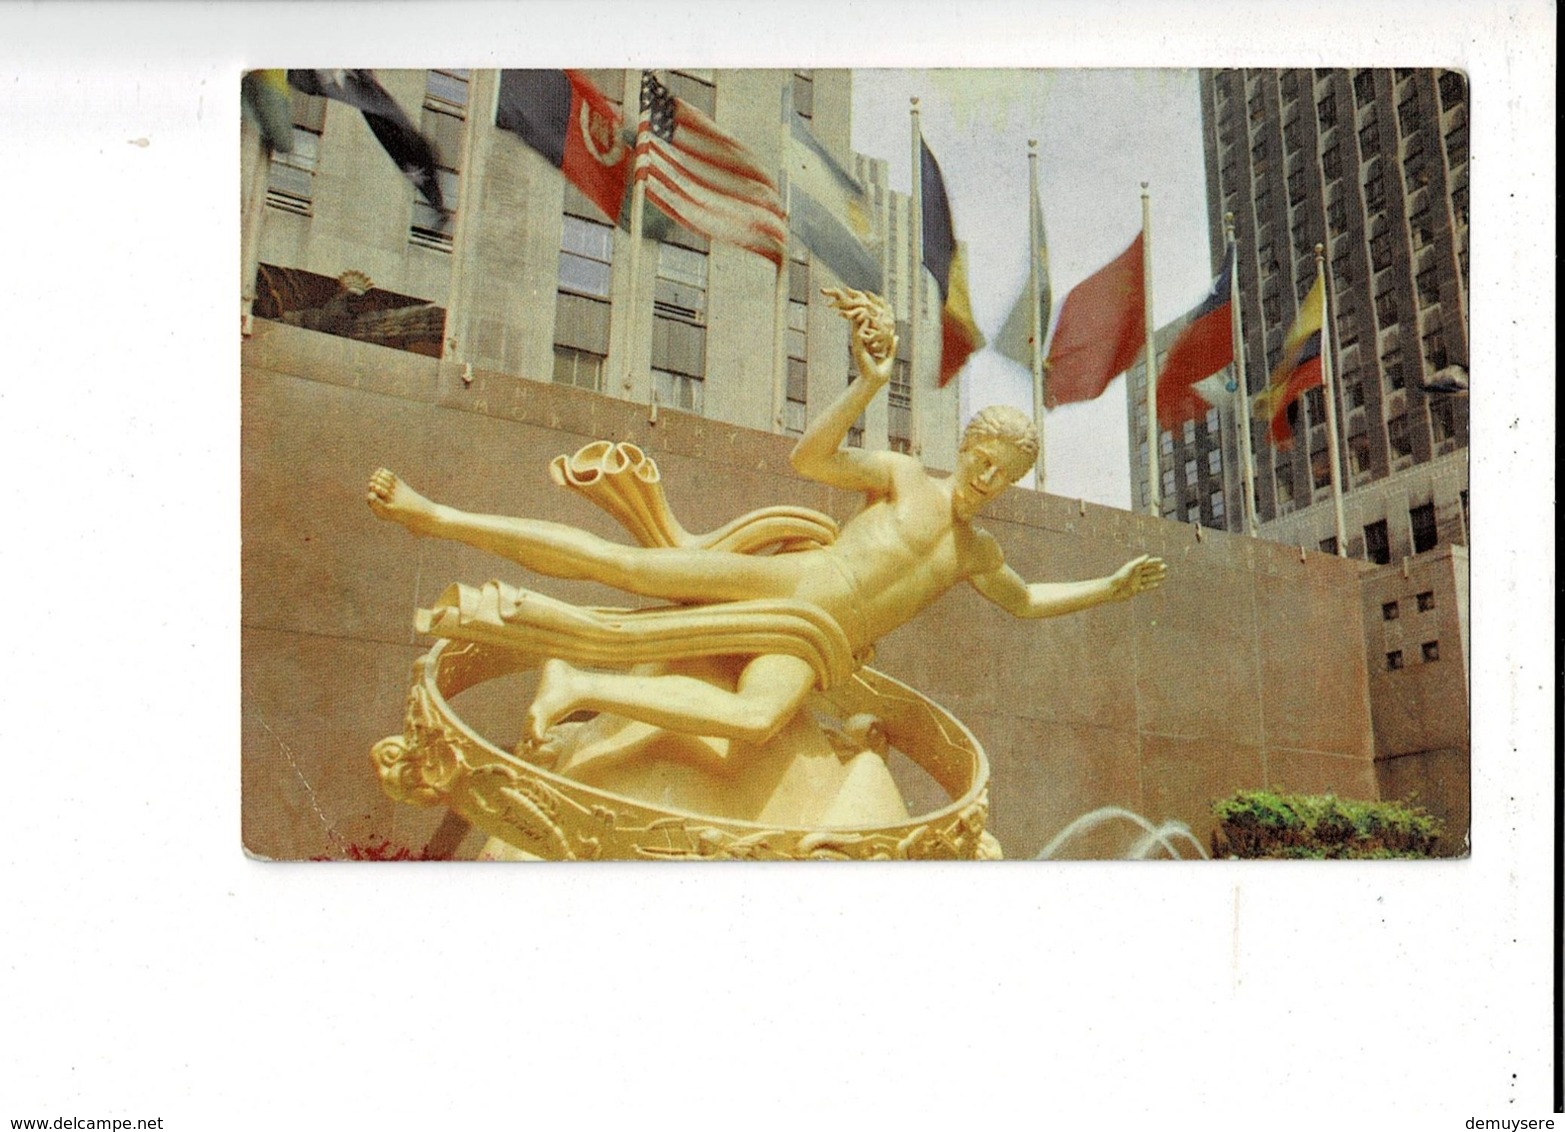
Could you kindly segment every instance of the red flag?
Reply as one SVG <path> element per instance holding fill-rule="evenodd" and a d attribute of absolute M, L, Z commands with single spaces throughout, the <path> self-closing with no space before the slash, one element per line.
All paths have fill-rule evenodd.
<path fill-rule="evenodd" d="M 1323 370 L 1321 352 L 1321 334 L 1317 329 L 1305 342 L 1293 367 L 1281 381 L 1274 380 L 1273 384 L 1256 396 L 1257 407 L 1261 416 L 1270 419 L 1270 434 L 1273 444 L 1277 449 L 1285 451 L 1291 447 L 1293 440 L 1293 425 L 1289 418 L 1289 410 L 1307 390 L 1323 385 Z"/>
<path fill-rule="evenodd" d="M 951 259 L 948 280 L 949 290 L 941 312 L 941 354 L 936 386 L 942 388 L 955 377 L 971 355 L 987 343 L 977 326 L 972 312 L 966 269 L 966 244 L 957 243 Z"/>
<path fill-rule="evenodd" d="M 1210 406 L 1196 388 L 1196 384 L 1233 362 L 1231 286 L 1235 249 L 1231 244 L 1222 269 L 1205 298 L 1187 317 L 1186 325 L 1170 349 L 1157 381 L 1157 410 L 1159 425 L 1172 430 L 1186 421 L 1204 416 Z"/>
<path fill-rule="evenodd" d="M 524 142 L 562 170 L 562 174 L 610 218 L 618 214 L 631 169 L 631 153 L 620 132 L 620 115 L 613 103 L 580 72 L 553 70 L 502 70 L 494 124 L 519 136 Z"/>
<path fill-rule="evenodd" d="M 1091 400 L 1101 395 L 1114 377 L 1128 369 L 1144 345 L 1145 300 L 1142 235 L 1138 235 L 1125 252 L 1071 290 L 1063 304 L 1050 347 L 1047 363 L 1047 406 Z"/>

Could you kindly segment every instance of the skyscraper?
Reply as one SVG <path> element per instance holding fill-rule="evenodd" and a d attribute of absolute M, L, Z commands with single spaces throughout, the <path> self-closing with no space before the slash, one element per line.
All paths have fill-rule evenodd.
<path fill-rule="evenodd" d="M 1348 555 L 1383 563 L 1444 544 L 1467 544 L 1468 163 L 1466 78 L 1458 72 L 1422 69 L 1204 70 L 1200 77 L 1213 271 L 1223 260 L 1225 215 L 1232 213 L 1238 250 L 1238 284 L 1250 394 L 1261 390 L 1281 357 L 1283 339 L 1316 277 L 1315 245 L 1324 245 L 1328 287 L 1327 347 L 1333 364 Z M 1320 550 L 1337 550 L 1324 388 L 1308 390 L 1289 412 L 1291 446 L 1274 445 L 1268 420 L 1252 420 L 1256 504 L 1261 536 Z M 1164 516 L 1239 530 L 1243 517 L 1237 429 L 1229 411 L 1214 409 L 1204 420 L 1160 436 Z M 1133 481 L 1139 506 L 1147 506 L 1145 413 L 1136 414 L 1134 400 L 1146 395 L 1131 373 Z"/>

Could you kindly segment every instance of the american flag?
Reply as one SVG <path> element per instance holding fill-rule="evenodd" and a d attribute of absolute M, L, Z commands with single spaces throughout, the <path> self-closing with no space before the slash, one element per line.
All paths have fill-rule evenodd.
<path fill-rule="evenodd" d="M 650 72 L 643 72 L 636 150 L 635 179 L 645 185 L 646 198 L 666 214 L 696 233 L 750 250 L 781 266 L 787 243 L 787 215 L 774 181 L 756 164 L 744 147 L 693 106 L 675 96 Z"/>

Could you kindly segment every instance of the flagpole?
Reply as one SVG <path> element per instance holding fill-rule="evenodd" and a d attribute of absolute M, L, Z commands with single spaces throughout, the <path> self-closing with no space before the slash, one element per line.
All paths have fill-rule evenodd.
<path fill-rule="evenodd" d="M 1321 353 L 1331 474 L 1335 520 L 1337 551 L 1338 557 L 1346 557 L 1347 551 L 1343 498 L 1341 483 L 1342 478 L 1331 345 L 1332 311 L 1326 277 L 1324 245 L 1317 242 L 1315 249 L 1318 282 L 1322 288 L 1323 310 L 1321 332 Z"/>
<path fill-rule="evenodd" d="M 638 176 L 640 160 L 639 152 L 632 163 L 633 186 L 630 219 L 630 254 L 628 263 L 630 308 L 625 347 L 625 369 L 623 377 L 623 392 L 628 395 L 633 391 L 640 369 L 642 313 L 641 308 L 641 262 L 644 239 L 645 179 Z M 638 92 L 638 115 L 637 150 L 640 145 L 640 95 Z M 649 376 L 649 399 L 655 399 L 655 390 Z M 642 72 L 644 85 L 646 72 Z M 647 336 L 650 340 L 650 327 Z"/>
<path fill-rule="evenodd" d="M 1159 433 L 1156 404 L 1157 363 L 1155 341 L 1155 326 L 1152 295 L 1152 278 L 1149 182 L 1142 182 L 1143 294 L 1145 329 L 1145 359 L 1148 425 L 1149 513 L 1155 517 L 1160 513 L 1161 493 L 1158 462 L 1159 452 Z"/>
<path fill-rule="evenodd" d="M 1232 347 L 1238 396 L 1235 406 L 1238 436 L 1237 450 L 1240 458 L 1243 499 L 1242 513 L 1246 532 L 1252 537 L 1258 537 L 1258 523 L 1255 507 L 1255 499 L 1252 433 L 1242 320 L 1234 216 L 1231 211 L 1224 214 L 1225 238 L 1225 254 L 1231 257 L 1230 300 Z"/>
<path fill-rule="evenodd" d="M 920 122 L 919 100 L 917 96 L 910 98 L 912 175 L 911 182 L 912 191 L 910 224 L 911 294 L 909 363 L 909 448 L 916 457 L 921 454 L 921 434 L 919 418 L 918 374 L 919 348 L 921 329 L 923 245 L 922 216 L 922 146 Z"/>
<path fill-rule="evenodd" d="M 470 234 L 480 231 L 469 216 L 474 184 L 481 180 L 485 163 L 478 153 L 480 143 L 473 108 L 477 101 L 471 97 L 481 75 L 492 74 L 494 87 L 489 118 L 493 123 L 498 103 L 500 71 L 474 71 L 470 73 L 473 81 L 463 128 L 460 179 L 452 233 L 453 256 L 449 281 L 442 358 L 457 361 L 464 355 L 471 359 L 466 349 L 465 330 L 458 337 L 458 329 L 467 307 L 463 287 L 468 263 L 476 259 L 476 251 L 465 246 Z"/>
<path fill-rule="evenodd" d="M 250 180 L 249 191 L 242 226 L 241 335 L 248 338 L 253 330 L 253 307 L 256 294 L 256 281 L 259 265 L 259 238 L 265 211 L 271 159 L 271 150 L 265 139 L 264 132 L 257 125 L 255 161 Z"/>
<path fill-rule="evenodd" d="M 782 259 L 778 266 L 774 289 L 774 315 L 772 401 L 773 431 L 784 432 L 787 371 L 786 324 L 790 286 L 791 256 L 786 242 Z M 785 74 L 780 102 L 781 117 L 780 136 L 779 195 L 785 211 L 791 215 L 790 182 L 788 174 L 792 104 L 792 72 Z"/>
<path fill-rule="evenodd" d="M 1038 451 L 1035 469 L 1035 490 L 1042 493 L 1045 489 L 1045 452 L 1044 448 L 1045 398 L 1042 341 L 1046 328 L 1041 325 L 1039 262 L 1039 251 L 1042 234 L 1039 230 L 1041 217 L 1037 204 L 1038 197 L 1037 144 L 1036 138 L 1028 141 L 1029 181 L 1030 186 L 1029 215 L 1030 252 L 1029 261 L 1031 344 L 1030 357 L 1032 373 L 1034 419 L 1038 437 Z"/>

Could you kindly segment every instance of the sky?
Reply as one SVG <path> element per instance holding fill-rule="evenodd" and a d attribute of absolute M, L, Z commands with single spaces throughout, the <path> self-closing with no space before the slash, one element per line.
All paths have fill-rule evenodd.
<path fill-rule="evenodd" d="M 1153 309 L 1159 327 L 1196 305 L 1212 283 L 1198 92 L 1195 70 L 1091 70 L 859 69 L 853 75 L 853 149 L 888 161 L 891 188 L 910 192 L 910 97 L 918 97 L 923 138 L 940 164 L 950 197 L 957 240 L 966 242 L 974 316 L 986 337 L 993 340 L 1028 282 L 1028 140 L 1038 140 L 1040 189 L 1056 318 L 1067 291 L 1124 250 L 1141 228 L 1141 182 L 1148 181 L 1151 203 Z M 1063 406 L 1045 416 L 1044 437 L 1047 492 L 1125 509 L 1131 506 L 1125 379 L 1122 375 L 1094 402 Z M 962 375 L 964 413 L 1003 402 L 1032 413 L 1031 374 L 988 348 L 972 357 Z"/>

